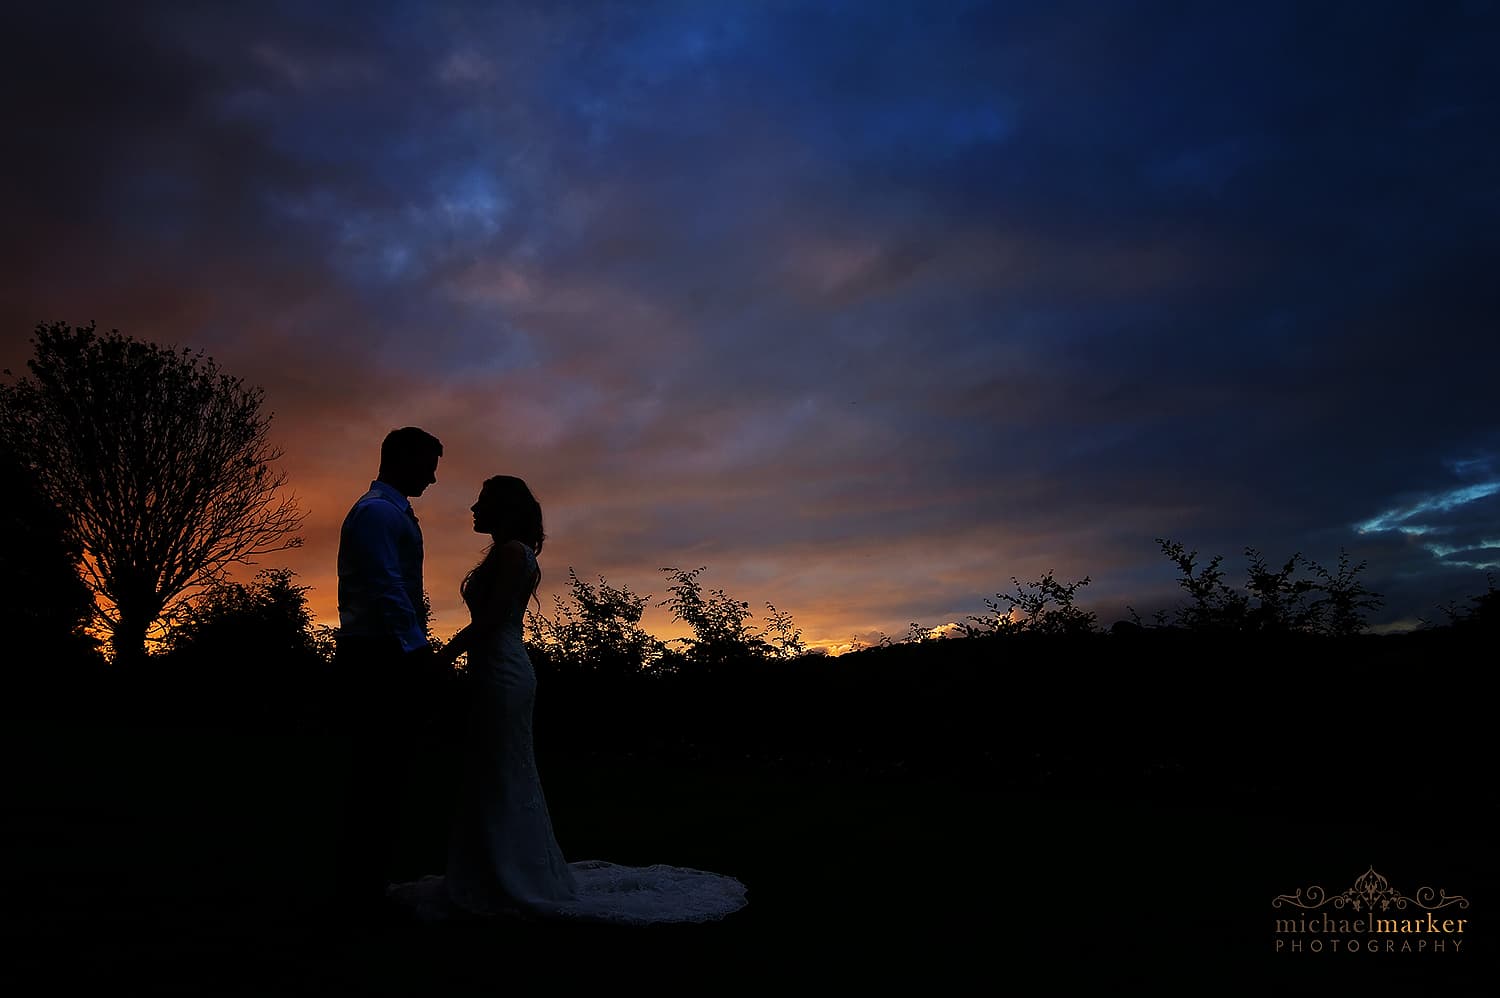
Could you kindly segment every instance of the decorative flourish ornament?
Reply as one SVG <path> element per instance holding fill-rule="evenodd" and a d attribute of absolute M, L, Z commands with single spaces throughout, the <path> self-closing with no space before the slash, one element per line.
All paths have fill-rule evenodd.
<path fill-rule="evenodd" d="M 1432 911 L 1456 904 L 1461 909 L 1468 909 L 1468 899 L 1458 895 L 1450 896 L 1444 891 L 1425 886 L 1418 889 L 1415 896 L 1408 896 L 1389 886 L 1388 880 L 1372 867 L 1355 880 L 1349 889 L 1330 898 L 1320 886 L 1312 885 L 1304 891 L 1300 888 L 1292 895 L 1280 895 L 1272 901 L 1273 908 L 1280 908 L 1285 903 L 1311 911 L 1331 902 L 1338 910 L 1348 906 L 1357 911 L 1388 910 L 1393 907 L 1403 911 L 1409 903 L 1424 910 Z"/>

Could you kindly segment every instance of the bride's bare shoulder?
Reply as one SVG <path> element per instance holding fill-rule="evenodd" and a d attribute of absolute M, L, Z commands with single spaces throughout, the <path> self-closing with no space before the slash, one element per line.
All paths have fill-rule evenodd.
<path fill-rule="evenodd" d="M 495 548 L 495 559 L 502 569 L 516 568 L 523 569 L 529 569 L 530 551 L 522 541 L 512 539 L 507 541 Z"/>
<path fill-rule="evenodd" d="M 535 564 L 528 548 L 519 540 L 509 540 L 496 548 L 493 555 L 497 570 L 496 574 L 501 583 L 501 588 L 508 591 L 502 594 L 502 598 L 508 600 L 514 591 L 526 587 L 530 582 Z"/>

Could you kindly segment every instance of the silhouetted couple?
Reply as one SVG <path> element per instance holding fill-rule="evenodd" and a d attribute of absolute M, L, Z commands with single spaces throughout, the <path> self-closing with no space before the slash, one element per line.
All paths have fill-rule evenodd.
<path fill-rule="evenodd" d="M 532 729 L 537 680 L 523 641 L 524 613 L 541 580 L 537 559 L 544 542 L 541 507 L 523 480 L 505 475 L 487 478 L 472 509 L 474 530 L 494 541 L 458 587 L 472 621 L 437 653 L 425 639 L 422 532 L 409 500 L 434 483 L 443 445 L 420 428 L 393 430 L 382 444 L 379 476 L 351 509 L 342 526 L 338 558 L 340 631 L 337 660 L 355 753 L 340 861 L 344 896 L 358 909 L 375 910 L 391 902 L 425 920 L 506 915 L 576 918 L 631 923 L 715 920 L 744 906 L 744 886 L 731 877 L 678 867 L 627 868 L 597 861 L 566 863 L 554 835 L 535 762 Z M 387 885 L 400 822 L 404 772 L 410 759 L 434 742 L 434 726 L 459 725 L 448 766 L 461 774 L 450 806 L 431 818 L 448 822 L 445 874 Z M 461 682 L 452 665 L 466 652 L 467 668 Z"/>

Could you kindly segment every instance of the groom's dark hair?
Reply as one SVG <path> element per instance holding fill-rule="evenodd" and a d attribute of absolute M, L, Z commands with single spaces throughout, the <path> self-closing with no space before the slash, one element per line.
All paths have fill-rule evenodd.
<path fill-rule="evenodd" d="M 407 466 L 417 460 L 440 458 L 444 449 L 438 438 L 417 427 L 407 426 L 390 432 L 385 438 L 381 447 L 381 470 Z"/>

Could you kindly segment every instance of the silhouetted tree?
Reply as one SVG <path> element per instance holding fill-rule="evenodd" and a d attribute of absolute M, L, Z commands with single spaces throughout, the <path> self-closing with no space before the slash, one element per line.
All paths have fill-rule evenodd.
<path fill-rule="evenodd" d="M 27 647 L 39 652 L 83 653 L 93 645 L 82 632 L 92 610 L 92 593 L 77 572 L 80 550 L 69 537 L 67 521 L 4 441 L 0 441 L 0 479 L 8 483 L 0 493 L 0 605 L 4 606 L 14 648 Z"/>
<path fill-rule="evenodd" d="M 76 329 L 57 323 L 37 326 L 29 376 L 0 389 L 0 423 L 43 493 L 68 515 L 68 538 L 82 553 L 83 576 L 95 593 L 95 622 L 109 633 L 116 658 L 143 657 L 147 640 L 184 608 L 192 593 L 223 580 L 229 566 L 301 543 L 294 534 L 302 519 L 294 497 L 278 496 L 286 476 L 269 468 L 283 453 L 266 442 L 271 415 L 262 413 L 263 392 L 227 376 L 205 355 L 134 340 L 118 333 L 98 334 L 93 323 Z"/>

